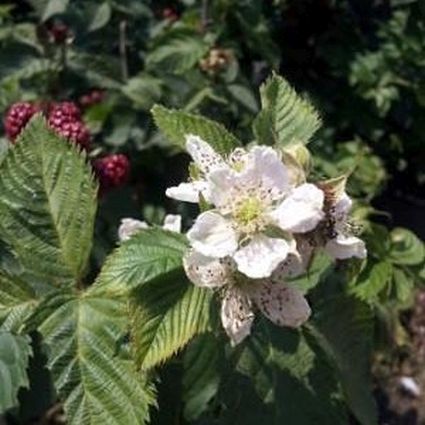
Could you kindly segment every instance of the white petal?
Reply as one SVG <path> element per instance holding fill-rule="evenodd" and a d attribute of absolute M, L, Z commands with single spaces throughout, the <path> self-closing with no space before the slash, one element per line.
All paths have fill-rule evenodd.
<path fill-rule="evenodd" d="M 225 165 L 224 159 L 206 142 L 199 137 L 191 134 L 186 136 L 186 148 L 188 152 L 191 156 L 198 168 L 205 174 L 207 174 L 215 168 L 219 166 Z"/>
<path fill-rule="evenodd" d="M 345 236 L 340 233 L 337 237 L 327 242 L 325 249 L 333 258 L 338 259 L 345 259 L 353 257 L 362 258 L 366 258 L 367 252 L 364 242 L 360 239 L 354 236 Z"/>
<path fill-rule="evenodd" d="M 269 277 L 282 260 L 283 261 L 287 256 L 289 251 L 288 242 L 283 239 L 272 238 L 262 235 L 255 235 L 247 245 L 239 249 L 233 257 L 237 265 L 238 270 L 247 276 L 255 279 L 258 278 Z"/>
<path fill-rule="evenodd" d="M 236 287 L 230 287 L 226 292 L 221 304 L 221 319 L 223 327 L 231 341 L 231 345 L 234 346 L 238 344 L 250 334 L 252 323 L 254 319 L 254 314 L 252 310 L 252 304 L 249 296 Z"/>
<path fill-rule="evenodd" d="M 349 197 L 346 192 L 343 192 L 343 193 L 336 202 L 334 208 L 334 215 L 337 221 L 345 221 L 351 209 L 352 205 L 352 201 Z"/>
<path fill-rule="evenodd" d="M 145 229 L 149 227 L 146 222 L 130 218 L 125 218 L 121 220 L 121 223 L 118 230 L 118 236 L 120 241 L 125 241 L 142 229 Z"/>
<path fill-rule="evenodd" d="M 227 210 L 233 199 L 237 196 L 240 186 L 240 182 L 235 171 L 227 167 L 220 167 L 215 169 L 209 174 L 208 179 L 211 201 L 217 208 Z"/>
<path fill-rule="evenodd" d="M 232 278 L 233 269 L 231 261 L 228 257 L 220 259 L 205 256 L 193 250 L 191 250 L 184 256 L 183 261 L 184 268 L 187 276 L 196 286 L 212 288 L 220 287 L 230 283 Z"/>
<path fill-rule="evenodd" d="M 169 214 L 165 216 L 163 224 L 163 228 L 170 231 L 178 233 L 182 232 L 181 231 L 182 216 L 178 215 Z"/>
<path fill-rule="evenodd" d="M 237 235 L 230 222 L 220 215 L 212 211 L 208 211 L 199 215 L 194 224 L 187 234 L 187 236 L 193 248 L 206 256 L 210 256 L 216 258 L 224 257 L 232 254 L 236 251 L 238 244 Z"/>
<path fill-rule="evenodd" d="M 274 323 L 279 326 L 298 327 L 308 320 L 311 310 L 306 300 L 302 294 L 298 289 L 282 284 L 274 284 L 270 281 L 266 279 L 253 285 L 250 292 L 252 299 L 265 316 Z"/>
<path fill-rule="evenodd" d="M 197 203 L 199 202 L 199 193 L 202 193 L 203 197 L 209 202 L 210 195 L 209 197 L 208 183 L 203 180 L 193 181 L 195 182 L 186 183 L 182 183 L 177 186 L 171 187 L 166 190 L 166 196 L 170 198 L 186 202 Z"/>
<path fill-rule="evenodd" d="M 299 233 L 307 232 L 313 230 L 324 217 L 323 209 L 324 197 L 324 192 L 312 184 L 307 183 L 295 188 L 291 193 L 271 214 L 271 216 L 278 226 L 284 230 Z"/>
<path fill-rule="evenodd" d="M 270 147 L 262 146 L 254 146 L 249 153 L 252 158 L 252 164 L 247 164 L 246 168 L 249 169 L 251 166 L 251 172 L 255 174 L 258 181 L 261 182 L 263 189 L 271 193 L 274 199 L 282 195 L 288 191 L 290 186 L 290 181 L 288 169 L 278 154 L 277 151 Z"/>

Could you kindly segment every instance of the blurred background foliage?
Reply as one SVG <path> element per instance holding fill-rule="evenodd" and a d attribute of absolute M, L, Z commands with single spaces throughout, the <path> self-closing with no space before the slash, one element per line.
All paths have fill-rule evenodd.
<path fill-rule="evenodd" d="M 110 153 L 124 153 L 131 161 L 131 177 L 128 184 L 102 196 L 96 227 L 96 243 L 92 259 L 93 277 L 117 242 L 116 231 L 121 217 L 143 218 L 151 223 L 161 223 L 166 211 L 181 213 L 188 225 L 192 210 L 165 198 L 165 188 L 185 178 L 188 158 L 165 140 L 155 127 L 149 112 L 154 103 L 205 115 L 221 122 L 247 142 L 251 141 L 250 125 L 259 109 L 258 87 L 273 70 L 284 76 L 300 93 L 305 93 L 321 113 L 324 125 L 310 146 L 314 154 L 313 172 L 316 178 L 334 177 L 351 171 L 348 192 L 357 199 L 356 219 L 363 227 L 370 255 L 366 263 L 351 263 L 333 276 L 329 264 L 318 259 L 309 281 L 325 276 L 328 289 L 312 293 L 312 298 L 345 291 L 370 305 L 376 310 L 376 347 L 388 340 L 395 347 L 404 346 L 406 331 L 400 332 L 402 316 L 396 314 L 412 304 L 414 288 L 425 279 L 424 250 L 420 237 L 425 238 L 425 148 L 425 3 L 419 0 L 193 0 L 170 1 L 105 0 L 22 0 L 0 4 L 0 112 L 3 116 L 12 103 L 25 100 L 41 102 L 71 100 L 78 103 L 92 135 L 90 158 Z M 8 141 L 4 136 L 0 141 L 0 155 L 7 149 Z"/>

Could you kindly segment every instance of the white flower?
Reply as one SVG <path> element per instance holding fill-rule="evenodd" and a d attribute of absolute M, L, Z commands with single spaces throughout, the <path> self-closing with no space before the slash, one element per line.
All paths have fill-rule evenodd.
<path fill-rule="evenodd" d="M 149 226 L 146 222 L 130 218 L 123 218 L 118 230 L 118 236 L 120 241 L 125 241 L 129 239 L 141 230 L 149 228 Z M 181 232 L 181 216 L 169 214 L 165 216 L 163 225 L 163 229 L 179 233 Z"/>
<path fill-rule="evenodd" d="M 290 264 L 281 263 L 270 278 L 255 280 L 247 278 L 236 270 L 236 265 L 230 257 L 218 258 L 207 257 L 193 250 L 184 257 L 184 266 L 188 277 L 197 286 L 219 289 L 223 295 L 221 309 L 221 318 L 222 324 L 233 345 L 240 343 L 245 337 L 249 335 L 254 318 L 254 308 L 258 308 L 268 319 L 279 326 L 298 327 L 308 319 L 311 313 L 309 305 L 303 295 L 299 290 L 284 283 L 284 278 L 293 275 L 294 270 Z M 293 250 L 290 255 L 296 259 L 297 255 Z M 300 266 L 298 272 L 303 271 Z"/>
<path fill-rule="evenodd" d="M 194 135 L 188 135 L 186 138 L 186 150 L 191 156 L 200 174 L 199 178 L 193 181 L 186 183 L 182 183 L 177 186 L 171 187 L 166 190 L 166 195 L 171 198 L 186 202 L 199 203 L 199 194 L 202 193 L 202 195 L 208 202 L 210 198 L 206 178 L 212 170 L 218 167 L 222 167 L 226 165 L 224 160 L 219 154 L 214 151 L 210 145 L 199 137 Z"/>
<path fill-rule="evenodd" d="M 118 230 L 118 236 L 120 241 L 125 241 L 131 238 L 135 234 L 141 230 L 149 227 L 146 222 L 130 218 L 125 218 L 121 220 L 121 223 Z"/>
<path fill-rule="evenodd" d="M 329 213 L 332 231 L 332 235 L 325 245 L 325 251 L 335 259 L 345 259 L 353 257 L 364 258 L 367 256 L 367 251 L 364 242 L 359 238 L 350 234 L 350 230 L 348 224 L 348 216 L 352 205 L 352 201 L 344 191 L 334 202 L 330 209 Z"/>
<path fill-rule="evenodd" d="M 207 176 L 209 201 L 216 209 L 201 213 L 187 235 L 194 249 L 206 256 L 220 258 L 228 256 L 233 257 L 239 271 L 252 278 L 270 277 L 277 265 L 287 257 L 292 236 L 288 233 L 283 236 L 268 236 L 265 231 L 275 226 L 286 232 L 304 233 L 313 230 L 323 218 L 323 209 L 324 196 L 323 191 L 311 184 L 303 184 L 297 187 L 292 187 L 287 166 L 282 161 L 278 153 L 270 147 L 255 146 L 247 152 L 239 148 L 230 156 L 226 164 L 221 165 L 216 161 Z"/>

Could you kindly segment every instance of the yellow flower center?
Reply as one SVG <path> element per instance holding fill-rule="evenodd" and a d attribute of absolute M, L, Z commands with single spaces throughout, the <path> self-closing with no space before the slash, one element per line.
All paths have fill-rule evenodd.
<path fill-rule="evenodd" d="M 255 197 L 250 197 L 242 200 L 236 204 L 233 215 L 235 220 L 244 232 L 251 233 L 260 230 L 263 226 L 263 222 L 262 218 L 264 211 L 264 206 L 261 201 L 261 200 Z"/>

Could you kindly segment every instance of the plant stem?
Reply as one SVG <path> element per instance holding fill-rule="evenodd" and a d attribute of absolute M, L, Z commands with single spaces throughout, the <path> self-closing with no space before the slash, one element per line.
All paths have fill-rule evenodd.
<path fill-rule="evenodd" d="M 122 79 L 124 82 L 128 80 L 128 73 L 127 50 L 127 39 L 126 35 L 127 27 L 127 21 L 123 19 L 120 23 L 119 28 L 119 46 L 121 66 L 121 75 Z"/>
<path fill-rule="evenodd" d="M 201 13 L 201 24 L 202 32 L 205 32 L 207 27 L 209 23 L 209 18 L 208 14 L 209 10 L 208 0 L 202 0 Z"/>

